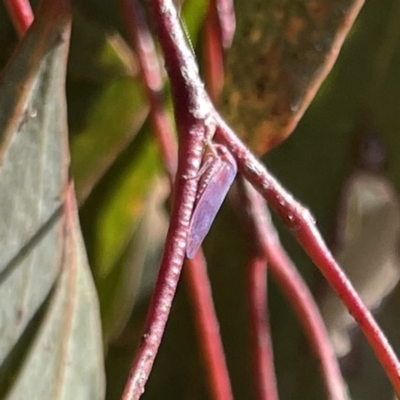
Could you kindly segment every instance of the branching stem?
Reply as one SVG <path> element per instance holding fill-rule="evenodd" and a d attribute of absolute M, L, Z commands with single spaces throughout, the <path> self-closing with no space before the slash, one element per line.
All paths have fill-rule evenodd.
<path fill-rule="evenodd" d="M 142 372 L 125 393 L 124 399 L 138 399 L 142 393 L 156 355 L 166 323 L 180 273 L 184 257 L 189 224 L 197 187 L 197 180 L 187 178 L 195 176 L 199 169 L 206 134 L 213 131 L 213 126 L 217 127 L 215 139 L 225 145 L 236 158 L 240 173 L 259 191 L 297 239 L 334 289 L 354 317 L 370 343 L 393 385 L 397 394 L 400 395 L 400 365 L 392 349 L 370 313 L 365 307 L 352 286 L 333 258 L 316 227 L 315 222 L 309 211 L 292 197 L 251 153 L 226 124 L 214 109 L 199 78 L 197 65 L 193 55 L 188 47 L 175 9 L 171 0 L 151 0 L 153 16 L 157 28 L 159 40 L 164 53 L 167 71 L 170 78 L 180 145 L 179 150 L 179 160 L 170 227 L 162 260 L 160 272 L 146 325 L 143 343 L 137 355 L 135 363 Z"/>

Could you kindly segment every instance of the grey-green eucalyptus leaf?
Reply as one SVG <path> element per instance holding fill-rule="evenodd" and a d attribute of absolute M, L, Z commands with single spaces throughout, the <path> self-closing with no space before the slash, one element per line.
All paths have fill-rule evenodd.
<path fill-rule="evenodd" d="M 37 18 L 4 71 L 0 83 L 0 155 L 2 159 L 0 166 L 0 397 L 10 399 L 99 399 L 104 398 L 103 360 L 100 322 L 98 304 L 81 239 L 79 226 L 68 183 L 69 155 L 65 92 L 65 79 L 70 33 L 70 11 L 48 0 L 38 13 Z M 69 211 L 66 216 L 65 199 L 68 191 Z"/>
<path fill-rule="evenodd" d="M 0 304 L 0 363 L 2 363 L 22 334 L 25 328 L 50 291 L 60 271 L 63 251 L 62 237 L 63 223 L 61 216 L 62 199 L 67 182 L 69 161 L 67 141 L 66 110 L 64 88 L 66 61 L 68 48 L 69 22 L 64 18 L 60 27 L 60 22 L 51 24 L 38 20 L 24 39 L 2 77 L 0 89 L 0 130 L 3 134 L 0 149 L 3 159 L 0 168 Z M 61 31 L 64 36 L 61 41 Z"/>
<path fill-rule="evenodd" d="M 64 251 L 61 268 L 61 273 L 55 287 L 49 299 L 47 310 L 32 344 L 9 394 L 6 400 L 16 400 L 30 398 L 41 400 L 54 399 L 66 400 L 75 399 L 89 400 L 93 399 L 100 400 L 104 398 L 105 386 L 101 330 L 98 299 L 89 267 L 78 221 L 76 205 L 72 199 L 74 195 L 73 191 L 69 189 L 67 205 L 69 209 L 65 216 L 65 229 L 63 237 Z"/>

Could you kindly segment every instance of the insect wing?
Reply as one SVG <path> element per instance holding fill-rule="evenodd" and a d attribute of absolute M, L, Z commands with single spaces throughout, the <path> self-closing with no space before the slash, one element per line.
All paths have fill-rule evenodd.
<path fill-rule="evenodd" d="M 235 161 L 225 148 L 225 151 L 221 157 L 216 158 L 214 164 L 210 166 L 210 170 L 203 173 L 208 178 L 199 184 L 201 191 L 198 196 L 192 217 L 189 230 L 186 252 L 187 258 L 193 259 L 205 237 L 209 231 L 214 220 L 226 196 L 229 189 L 233 182 L 237 172 L 237 166 Z M 209 171 L 212 171 L 211 175 Z"/>

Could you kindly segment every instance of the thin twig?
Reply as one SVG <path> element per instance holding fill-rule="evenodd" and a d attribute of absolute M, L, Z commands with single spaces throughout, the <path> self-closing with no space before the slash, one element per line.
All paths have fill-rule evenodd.
<path fill-rule="evenodd" d="M 150 104 L 150 116 L 154 133 L 155 133 L 162 157 L 164 167 L 172 183 L 176 173 L 177 159 L 177 153 L 172 122 L 162 97 L 163 88 L 164 84 L 158 58 L 153 40 L 146 24 L 143 10 L 139 1 L 135 0 L 120 0 L 121 13 L 124 20 L 131 44 L 135 50 L 140 70 L 141 79 L 144 84 L 146 95 Z"/>
<path fill-rule="evenodd" d="M 210 1 L 209 3 L 205 21 L 204 31 L 203 52 L 203 57 L 204 59 L 203 66 L 205 73 L 205 83 L 210 97 L 214 102 L 216 104 L 223 86 L 224 80 L 223 48 L 222 43 L 221 31 L 219 28 L 219 23 L 215 1 Z"/>
<path fill-rule="evenodd" d="M 319 269 L 336 292 L 365 335 L 398 395 L 400 394 L 400 363 L 385 336 L 349 281 L 333 257 L 322 238 L 316 226 L 315 220 L 307 209 L 292 197 L 251 153 L 223 120 L 218 115 L 219 123 L 216 135 L 216 139 L 228 147 L 237 160 L 239 170 L 243 175 L 267 201 L 271 207 L 278 215 Z"/>
<path fill-rule="evenodd" d="M 236 21 L 233 0 L 211 0 L 210 3 L 211 6 L 216 9 L 218 18 L 218 24 L 220 29 L 220 33 L 222 46 L 226 49 L 231 46 L 236 28 Z"/>
<path fill-rule="evenodd" d="M 256 388 L 257 398 L 260 400 L 278 400 L 279 398 L 277 387 L 276 380 L 273 356 L 273 351 L 269 321 L 268 321 L 267 298 L 267 263 L 265 257 L 256 256 L 250 262 L 248 266 L 248 290 L 249 308 L 251 328 L 250 331 L 252 338 L 252 352 L 254 367 L 254 377 Z"/>
<path fill-rule="evenodd" d="M 225 356 L 220 335 L 218 322 L 212 298 L 211 288 L 206 270 L 206 263 L 202 251 L 199 251 L 193 260 L 187 260 L 184 272 L 184 276 L 187 280 L 194 309 L 195 321 L 197 329 L 200 348 L 204 360 L 211 394 L 213 399 L 224 400 L 232 400 L 233 396 L 228 372 L 225 360 Z"/>
<path fill-rule="evenodd" d="M 247 208 L 259 245 L 264 253 L 269 267 L 269 272 L 291 304 L 309 340 L 310 345 L 318 359 L 327 394 L 327 398 L 331 400 L 347 400 L 347 389 L 340 372 L 340 368 L 334 353 L 323 321 L 316 304 L 307 286 L 281 245 L 278 235 L 273 226 L 263 198 L 248 184 L 241 186 L 247 204 Z"/>
<path fill-rule="evenodd" d="M 235 198 L 241 218 L 244 219 L 247 233 L 250 236 L 248 241 L 251 247 L 250 258 L 247 268 L 247 293 L 249 306 L 250 322 L 250 331 L 254 376 L 254 380 L 257 399 L 262 400 L 279 400 L 275 370 L 271 333 L 268 312 L 267 287 L 267 277 L 269 274 L 269 260 L 264 250 L 263 245 L 265 238 L 259 231 L 258 226 L 263 225 L 267 222 L 265 215 L 256 213 L 250 194 L 246 189 L 248 185 L 242 177 L 237 178 L 238 196 Z"/>
<path fill-rule="evenodd" d="M 19 37 L 22 38 L 32 23 L 34 18 L 33 14 L 32 9 L 28 0 L 4 0 L 5 6 L 7 8 L 15 28 Z"/>

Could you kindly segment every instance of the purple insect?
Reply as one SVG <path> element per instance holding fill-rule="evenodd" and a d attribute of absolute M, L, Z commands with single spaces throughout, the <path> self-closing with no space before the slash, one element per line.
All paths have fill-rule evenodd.
<path fill-rule="evenodd" d="M 187 258 L 193 259 L 206 235 L 209 231 L 214 220 L 218 212 L 237 173 L 237 166 L 234 158 L 224 146 L 217 144 L 213 144 L 211 150 L 206 157 L 203 166 L 200 171 L 201 174 L 192 217 L 189 228 L 186 252 Z"/>

